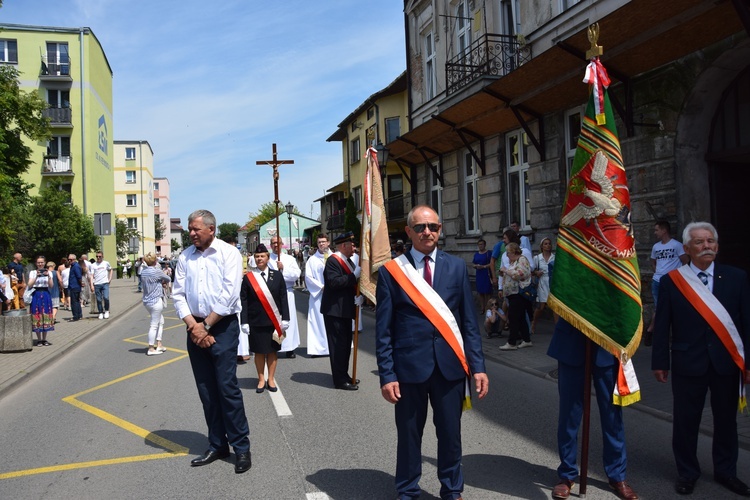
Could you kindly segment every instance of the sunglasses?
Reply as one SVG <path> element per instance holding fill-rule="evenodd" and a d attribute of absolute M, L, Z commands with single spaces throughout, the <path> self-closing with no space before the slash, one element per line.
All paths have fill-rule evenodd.
<path fill-rule="evenodd" d="M 426 224 L 422 223 L 420 224 L 416 224 L 411 227 L 417 233 L 421 233 L 427 228 L 429 228 L 430 232 L 439 232 L 441 225 L 440 223 L 430 223 Z"/>

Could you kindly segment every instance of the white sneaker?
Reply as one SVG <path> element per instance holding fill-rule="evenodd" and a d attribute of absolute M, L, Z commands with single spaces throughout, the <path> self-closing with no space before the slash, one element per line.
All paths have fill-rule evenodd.
<path fill-rule="evenodd" d="M 522 348 L 531 347 L 533 346 L 533 342 L 531 341 L 527 342 L 523 341 L 521 343 L 517 345 L 517 348 L 521 349 Z"/>
<path fill-rule="evenodd" d="M 504 351 L 517 350 L 518 348 L 518 346 L 512 345 L 506 342 L 504 345 L 499 347 L 499 349 Z"/>
<path fill-rule="evenodd" d="M 98 318 L 100 320 L 102 320 L 104 317 L 105 316 L 101 313 L 99 313 Z"/>
<path fill-rule="evenodd" d="M 163 346 L 160 346 L 156 347 L 156 351 L 157 350 L 161 352 L 166 352 L 167 349 Z"/>
<path fill-rule="evenodd" d="M 104 314 L 104 319 L 109 319 L 110 315 L 109 311 L 106 311 Z"/>
<path fill-rule="evenodd" d="M 164 351 L 163 351 L 156 349 L 153 350 L 149 349 L 146 354 L 149 356 L 158 355 L 163 354 Z"/>

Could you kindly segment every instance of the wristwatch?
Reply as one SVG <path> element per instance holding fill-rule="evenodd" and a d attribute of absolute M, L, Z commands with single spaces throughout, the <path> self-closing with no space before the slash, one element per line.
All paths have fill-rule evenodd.
<path fill-rule="evenodd" d="M 204 326 L 204 327 L 207 332 L 210 331 L 211 327 L 211 325 L 204 320 L 203 322 Z"/>

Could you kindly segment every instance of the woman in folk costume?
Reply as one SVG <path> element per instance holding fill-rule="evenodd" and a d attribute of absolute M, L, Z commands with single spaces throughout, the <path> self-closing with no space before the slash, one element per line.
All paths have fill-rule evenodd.
<path fill-rule="evenodd" d="M 250 269 L 243 279 L 240 296 L 242 306 L 241 319 L 242 332 L 249 335 L 250 350 L 255 354 L 255 362 L 258 378 L 257 394 L 267 389 L 271 392 L 276 392 L 275 374 L 277 362 L 277 353 L 280 349 L 284 334 L 289 325 L 289 313 L 285 282 L 282 274 L 268 267 L 269 253 L 265 245 L 260 243 L 253 254 L 256 267 Z M 266 380 L 264 373 L 266 366 L 268 370 L 268 377 Z"/>
<path fill-rule="evenodd" d="M 33 331 L 37 334 L 37 346 L 47 346 L 51 345 L 47 340 L 47 333 L 54 330 L 54 320 L 52 314 L 52 302 L 48 286 L 52 284 L 50 273 L 45 267 L 46 263 L 45 257 L 40 255 L 36 260 L 37 269 L 30 272 L 27 287 L 34 290 L 31 302 L 30 313 L 32 316 Z"/>

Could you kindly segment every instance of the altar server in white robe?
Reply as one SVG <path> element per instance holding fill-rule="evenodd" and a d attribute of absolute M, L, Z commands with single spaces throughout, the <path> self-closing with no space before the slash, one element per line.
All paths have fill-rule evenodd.
<path fill-rule="evenodd" d="M 295 350 L 300 344 L 299 329 L 296 308 L 294 290 L 294 285 L 301 275 L 301 270 L 297 262 L 296 258 L 283 252 L 280 238 L 277 236 L 273 236 L 270 243 L 273 251 L 270 255 L 270 259 L 268 265 L 272 269 L 280 271 L 283 275 L 286 286 L 288 304 L 290 316 L 289 323 L 289 327 L 286 331 L 286 336 L 282 343 L 281 348 L 280 357 L 284 352 L 287 358 L 296 358 Z"/>
<path fill-rule="evenodd" d="M 307 347 L 308 355 L 315 356 L 324 356 L 329 354 L 324 318 L 320 311 L 324 281 L 323 275 L 325 266 L 325 261 L 330 254 L 328 237 L 324 233 L 320 233 L 317 238 L 318 251 L 308 259 L 306 269 L 305 280 L 307 288 L 310 294 L 307 321 Z"/>

